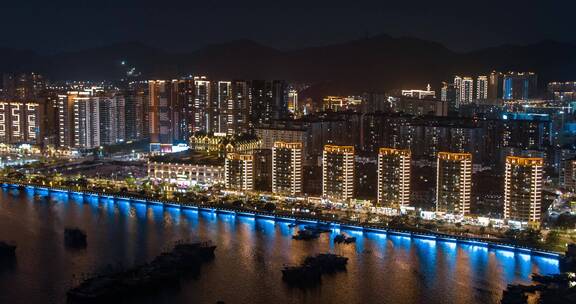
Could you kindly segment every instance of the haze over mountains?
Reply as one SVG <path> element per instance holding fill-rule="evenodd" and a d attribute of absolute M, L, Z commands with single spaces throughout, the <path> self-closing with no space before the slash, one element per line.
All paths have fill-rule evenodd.
<path fill-rule="evenodd" d="M 170 78 L 191 74 L 223 79 L 284 79 L 288 80 L 329 83 L 343 94 L 359 91 L 381 91 L 394 88 L 423 87 L 427 82 L 437 86 L 441 81 L 450 79 L 454 74 L 470 75 L 486 74 L 495 69 L 502 71 L 512 70 L 523 71 L 529 70 L 538 73 L 540 85 L 550 81 L 563 81 L 576 80 L 576 43 L 545 41 L 528 45 L 505 45 L 464 53 L 455 52 L 438 43 L 414 38 L 380 35 L 337 44 L 286 51 L 274 49 L 249 40 L 238 40 L 220 44 L 209 45 L 201 49 L 185 53 L 170 53 L 163 50 L 161 46 L 149 46 L 135 42 L 123 43 L 71 52 L 64 52 L 53 55 L 41 55 L 31 51 L 0 48 L 0 72 L 37 71 L 45 74 L 52 80 L 112 80 L 121 78 L 125 68 L 119 63 L 124 60 L 139 71 L 146 78 Z"/>

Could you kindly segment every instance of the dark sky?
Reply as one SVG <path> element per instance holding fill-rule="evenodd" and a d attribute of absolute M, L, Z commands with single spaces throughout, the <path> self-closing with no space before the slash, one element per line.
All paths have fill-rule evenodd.
<path fill-rule="evenodd" d="M 44 53 L 79 49 L 116 42 L 139 41 L 160 48 L 176 51 L 193 50 L 208 44 L 244 38 L 248 38 L 276 48 L 289 49 L 340 42 L 383 33 L 395 36 L 409 36 L 441 42 L 452 49 L 462 51 L 508 43 L 530 43 L 545 39 L 564 41 L 576 41 L 575 27 L 572 20 L 576 9 L 576 1 L 538 0 L 513 0 L 437 1 L 433 0 L 377 1 L 319 1 L 279 0 L 257 1 L 206 0 L 199 5 L 190 0 L 158 1 L 139 0 L 61 1 L 56 4 L 49 0 L 25 0 L 10 4 L 0 4 L 0 46 L 34 50 Z"/>

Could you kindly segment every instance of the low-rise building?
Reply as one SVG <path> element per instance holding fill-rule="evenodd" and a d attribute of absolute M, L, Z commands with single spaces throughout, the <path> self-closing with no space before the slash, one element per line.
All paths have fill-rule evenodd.
<path fill-rule="evenodd" d="M 184 152 L 168 154 L 168 155 L 152 157 L 148 163 L 148 176 L 153 182 L 158 183 L 176 184 L 179 188 L 185 188 L 196 185 L 206 185 L 223 184 L 225 176 L 224 161 L 220 158 L 197 154 L 188 151 Z"/>

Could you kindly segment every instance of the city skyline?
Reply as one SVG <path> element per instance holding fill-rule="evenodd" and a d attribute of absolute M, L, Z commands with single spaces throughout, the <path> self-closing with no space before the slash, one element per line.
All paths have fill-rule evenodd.
<path fill-rule="evenodd" d="M 488 1 L 473 3 L 423 1 L 351 3 L 338 0 L 314 2 L 208 1 L 198 4 L 181 1 L 78 1 L 55 4 L 32 0 L 30 4 L 16 3 L 2 8 L 4 33 L 0 48 L 0 302 L 21 303 L 131 302 L 176 303 L 464 303 L 571 303 L 576 297 L 576 42 L 568 22 L 576 5 L 529 0 L 520 3 Z"/>

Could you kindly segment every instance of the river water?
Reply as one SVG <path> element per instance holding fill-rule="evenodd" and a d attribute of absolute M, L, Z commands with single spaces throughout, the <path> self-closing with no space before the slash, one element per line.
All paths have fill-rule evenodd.
<path fill-rule="evenodd" d="M 290 228 L 288 223 L 271 220 L 135 203 L 122 200 L 100 199 L 94 197 L 1 188 L 0 193 L 0 240 L 13 240 L 18 244 L 16 264 L 0 267 L 0 303 L 66 303 L 65 291 L 84 275 L 112 267 L 129 266 L 149 261 L 178 240 L 210 240 L 217 245 L 215 260 L 203 266 L 199 277 L 183 280 L 180 289 L 175 288 L 133 299 L 130 303 L 236 303 L 498 303 L 503 290 L 508 283 L 530 283 L 530 273 L 552 274 L 558 272 L 558 260 L 477 246 L 365 232 L 343 231 L 357 237 L 356 245 L 334 245 L 331 239 L 338 231 L 322 235 L 318 241 L 292 241 L 291 236 L 298 227 Z M 309 291 L 288 287 L 282 281 L 280 271 L 283 265 L 299 263 L 304 256 L 323 252 L 333 252 L 350 258 L 346 272 L 323 277 L 321 285 Z M 63 245 L 63 229 L 74 225 L 86 231 L 88 238 L 88 247 L 83 250 L 68 250 Z"/>

